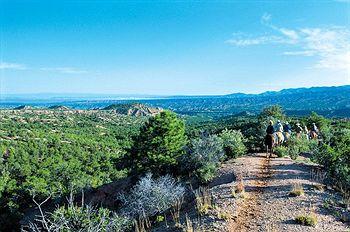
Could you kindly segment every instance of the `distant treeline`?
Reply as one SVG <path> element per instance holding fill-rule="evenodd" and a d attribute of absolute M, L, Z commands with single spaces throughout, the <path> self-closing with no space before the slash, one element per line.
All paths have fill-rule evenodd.
<path fill-rule="evenodd" d="M 270 105 L 279 105 L 283 107 L 287 115 L 294 116 L 304 116 L 314 112 L 327 117 L 350 117 L 350 86 L 341 86 L 339 87 L 324 87 L 310 88 L 288 89 L 277 92 L 267 92 L 260 94 L 237 94 L 217 96 L 178 96 L 162 98 L 119 100 L 105 100 L 101 99 L 95 100 L 64 100 L 60 101 L 57 99 L 53 100 L 33 100 L 27 99 L 22 101 L 18 100 L 3 100 L 0 104 L 0 108 L 14 108 L 23 105 L 27 105 L 41 107 L 49 107 L 55 105 L 63 105 L 75 109 L 102 109 L 110 105 L 117 104 L 133 103 L 136 101 L 154 107 L 159 107 L 171 110 L 179 114 L 190 115 L 200 115 L 219 118 L 217 117 L 239 114 L 242 112 L 248 112 L 251 114 L 259 114 L 262 109 Z"/>

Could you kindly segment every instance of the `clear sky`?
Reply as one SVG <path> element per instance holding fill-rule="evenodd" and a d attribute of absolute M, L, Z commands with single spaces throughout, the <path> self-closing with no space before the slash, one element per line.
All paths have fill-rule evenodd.
<path fill-rule="evenodd" d="M 99 93 L 122 94 L 220 94 L 239 92 L 254 93 L 292 87 L 326 86 L 350 84 L 350 2 L 346 0 L 302 0 L 254 1 L 250 0 L 230 1 L 125 1 L 62 1 L 0 0 L 1 45 L 0 58 L 0 93 Z"/>

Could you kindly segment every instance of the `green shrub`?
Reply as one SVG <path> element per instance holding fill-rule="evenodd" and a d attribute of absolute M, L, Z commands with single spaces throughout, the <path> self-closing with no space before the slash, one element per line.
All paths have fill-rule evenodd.
<path fill-rule="evenodd" d="M 222 144 L 222 139 L 215 135 L 205 136 L 205 135 L 200 138 L 191 140 L 190 146 L 187 153 L 183 156 L 181 160 L 181 164 L 182 168 L 188 172 L 194 172 L 201 182 L 205 183 L 211 180 L 215 177 L 217 170 L 221 161 L 223 161 L 225 157 Z"/>
<path fill-rule="evenodd" d="M 279 105 L 271 105 L 273 106 L 269 106 L 263 109 L 259 116 L 259 118 L 260 120 L 268 122 L 267 118 L 268 119 L 275 119 L 284 120 L 286 117 L 282 107 Z"/>
<path fill-rule="evenodd" d="M 300 215 L 295 218 L 295 219 L 298 224 L 309 226 L 315 227 L 316 226 L 318 221 L 316 215 L 312 213 L 309 215 Z"/>
<path fill-rule="evenodd" d="M 317 146 L 317 141 L 312 140 L 308 140 L 305 138 L 300 138 L 292 137 L 287 141 L 286 146 L 288 150 L 288 156 L 290 156 L 294 161 L 300 154 L 301 153 L 313 153 L 315 149 Z"/>
<path fill-rule="evenodd" d="M 45 214 L 44 216 L 45 224 L 41 215 L 33 222 L 25 229 L 22 231 L 39 232 L 43 232 L 56 231 L 60 232 L 77 231 L 87 232 L 90 231 L 105 231 L 103 232 L 111 231 L 120 232 L 131 231 L 132 226 L 132 222 L 129 218 L 117 215 L 109 210 L 104 208 L 100 208 L 96 209 L 90 206 L 77 206 L 70 202 L 68 206 L 62 206 L 58 208 L 51 214 Z"/>
<path fill-rule="evenodd" d="M 313 160 L 325 166 L 329 176 L 335 180 L 335 184 L 339 187 L 346 191 L 350 191 L 350 156 L 349 158 L 350 150 L 350 138 L 348 138 L 344 135 L 340 136 L 339 140 L 332 145 L 322 144 L 317 151 L 313 154 Z"/>
<path fill-rule="evenodd" d="M 195 172 L 197 176 L 202 183 L 206 183 L 212 180 L 213 180 L 216 175 L 218 167 L 217 164 L 213 163 L 209 163 L 204 166 L 203 166 L 196 170 L 196 172 Z"/>
<path fill-rule="evenodd" d="M 226 129 L 221 132 L 220 137 L 221 138 L 223 142 L 223 146 L 225 153 L 228 158 L 236 158 L 243 155 L 247 152 L 247 150 L 244 144 L 245 140 L 246 141 L 241 132 L 236 130 L 228 130 Z"/>
<path fill-rule="evenodd" d="M 292 146 L 288 147 L 288 155 L 289 155 L 291 159 L 296 160 L 300 153 L 300 151 L 298 147 L 296 146 Z"/>
<path fill-rule="evenodd" d="M 279 157 L 283 157 L 288 156 L 288 148 L 284 146 L 279 146 L 274 149 L 274 153 Z"/>

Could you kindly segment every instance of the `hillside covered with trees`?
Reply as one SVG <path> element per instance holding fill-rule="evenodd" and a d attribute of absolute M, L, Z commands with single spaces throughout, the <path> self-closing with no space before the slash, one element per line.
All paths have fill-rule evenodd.
<path fill-rule="evenodd" d="M 297 139 L 293 130 L 291 139 L 275 149 L 275 154 L 281 157 L 289 157 L 293 160 L 299 160 L 301 154 L 309 154 L 308 162 L 323 165 L 325 174 L 322 184 L 327 184 L 342 194 L 344 204 L 348 206 L 350 183 L 350 162 L 349 158 L 350 136 L 350 121 L 343 119 L 328 119 L 315 113 L 305 117 L 287 117 L 280 106 L 272 106 L 265 109 L 255 116 L 245 114 L 206 121 L 195 117 L 181 117 L 170 111 L 162 111 L 154 116 L 142 117 L 121 115 L 109 110 L 99 110 L 35 109 L 1 110 L 0 152 L 1 156 L 0 163 L 1 172 L 0 179 L 0 227 L 6 231 L 18 231 L 20 227 L 24 231 L 89 231 L 93 230 L 110 231 L 145 231 L 170 223 L 171 228 L 182 228 L 185 232 L 191 221 L 193 227 L 200 226 L 191 216 L 185 220 L 180 207 L 189 207 L 190 202 L 197 202 L 195 215 L 209 215 L 215 208 L 210 201 L 207 187 L 216 183 L 224 163 L 236 160 L 248 153 L 264 152 L 265 148 L 263 143 L 267 124 L 269 120 L 289 121 L 293 129 L 299 123 L 310 128 L 315 122 L 320 131 L 319 140 L 308 140 L 304 137 Z M 348 211 L 340 211 L 338 217 L 346 217 Z M 109 201 L 105 201 L 108 191 Z M 235 176 L 237 182 L 241 177 Z M 84 192 L 87 198 L 84 203 Z"/>

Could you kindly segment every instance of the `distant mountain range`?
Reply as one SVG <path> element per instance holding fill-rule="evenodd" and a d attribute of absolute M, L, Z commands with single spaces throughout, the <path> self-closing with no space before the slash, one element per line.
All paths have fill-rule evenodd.
<path fill-rule="evenodd" d="M 143 104 L 133 103 L 129 103 L 125 104 L 113 104 L 106 107 L 101 110 L 107 110 L 114 111 L 119 114 L 127 115 L 132 116 L 146 116 L 155 115 L 162 111 L 162 110 L 163 109 L 150 107 Z"/>
<path fill-rule="evenodd" d="M 178 113 L 193 115 L 199 114 L 203 114 L 215 116 L 222 116 L 236 114 L 242 112 L 255 114 L 259 112 L 265 107 L 270 105 L 279 104 L 285 109 L 288 114 L 295 115 L 304 115 L 314 111 L 327 116 L 350 117 L 350 85 L 335 87 L 318 87 L 306 88 L 286 89 L 279 91 L 271 91 L 258 94 L 250 94 L 238 93 L 226 95 L 208 96 L 178 96 L 112 95 L 91 95 L 87 96 L 76 94 L 74 96 L 70 95 L 55 96 L 54 94 L 46 94 L 34 96 L 29 95 L 25 95 L 18 96 L 14 95 L 2 97 L 0 103 L 0 107 L 5 108 L 11 108 L 26 105 L 44 107 L 48 107 L 54 105 L 63 105 L 71 108 L 82 109 L 104 108 L 111 104 L 130 103 L 142 103 L 154 107 L 158 107 L 172 110 Z"/>
<path fill-rule="evenodd" d="M 244 111 L 254 113 L 260 112 L 264 107 L 277 104 L 282 106 L 288 114 L 297 115 L 303 115 L 308 114 L 312 111 L 328 116 L 350 117 L 350 85 L 345 86 L 335 87 L 318 87 L 308 88 L 286 89 L 275 92 L 267 92 L 259 94 L 233 94 L 221 96 L 206 97 L 162 99 L 150 101 L 146 101 L 154 106 L 158 106 L 164 108 L 169 108 L 177 112 L 185 114 L 203 114 L 219 115 L 236 114 Z"/>

